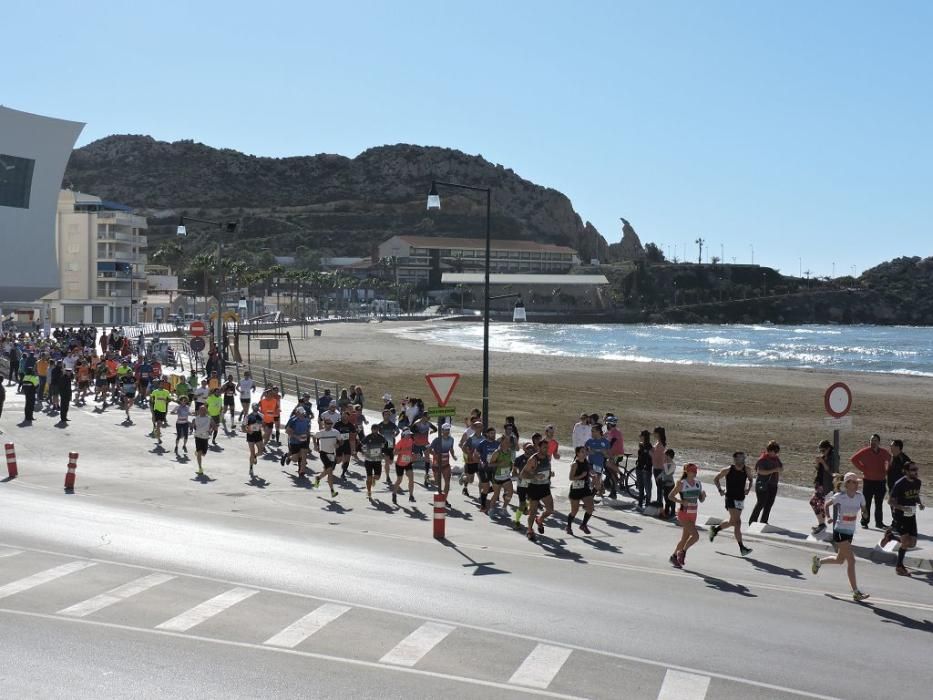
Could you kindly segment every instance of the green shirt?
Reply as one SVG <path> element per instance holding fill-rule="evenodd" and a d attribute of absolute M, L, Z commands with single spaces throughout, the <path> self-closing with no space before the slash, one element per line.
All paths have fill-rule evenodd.
<path fill-rule="evenodd" d="M 175 391 L 176 395 L 181 396 L 187 396 L 191 391 L 189 386 L 183 378 L 175 387 Z"/>
<path fill-rule="evenodd" d="M 209 416 L 216 417 L 221 415 L 223 408 L 223 397 L 211 394 L 206 399 L 207 412 Z"/>
<path fill-rule="evenodd" d="M 171 396 L 168 390 L 161 388 L 152 391 L 150 394 L 153 410 L 158 412 L 165 413 L 167 412 L 168 401 L 170 400 Z"/>

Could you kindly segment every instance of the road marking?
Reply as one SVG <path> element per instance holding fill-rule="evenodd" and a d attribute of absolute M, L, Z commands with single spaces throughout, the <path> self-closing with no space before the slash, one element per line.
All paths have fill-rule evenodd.
<path fill-rule="evenodd" d="M 0 587 L 0 599 L 5 598 L 30 589 L 95 565 L 94 563 L 85 561 L 77 561 L 55 567 L 47 570 L 10 583 Z"/>
<path fill-rule="evenodd" d="M 542 689 L 546 689 L 560 670 L 570 655 L 572 649 L 539 643 L 528 655 L 509 680 L 509 683 L 533 687 Z"/>
<path fill-rule="evenodd" d="M 109 606 L 136 595 L 175 578 L 175 576 L 157 573 L 142 577 L 128 583 L 59 611 L 59 614 L 77 617 L 83 617 L 99 611 Z"/>
<path fill-rule="evenodd" d="M 513 693 L 519 692 L 531 695 L 554 698 L 561 700 L 579 700 L 578 697 L 555 692 L 515 686 L 510 686 L 505 683 L 394 665 L 387 665 L 376 662 L 300 650 L 266 646 L 259 644 L 214 638 L 197 635 L 137 627 L 85 618 L 75 618 L 4 608 L 0 608 L 0 614 L 4 614 L 67 624 L 80 624 L 109 629 L 195 641 L 242 649 L 292 655 L 297 658 L 311 659 L 336 664 L 342 664 L 386 672 L 407 674 L 420 677 L 467 684 L 492 689 L 504 690 Z M 836 700 L 834 697 L 825 700 Z"/>
<path fill-rule="evenodd" d="M 156 626 L 157 629 L 182 632 L 190 629 L 202 623 L 238 603 L 259 592 L 256 590 L 238 587 L 224 592 L 186 611 L 171 619 Z"/>
<path fill-rule="evenodd" d="M 572 650 L 594 654 L 602 657 L 634 662 L 655 668 L 681 670 L 690 674 L 700 671 L 709 677 L 762 689 L 775 691 L 818 700 L 840 700 L 836 697 L 705 669 L 682 667 L 673 662 L 605 650 L 561 641 L 563 646 Z M 499 635 L 518 640 L 551 643 L 555 641 L 527 634 L 462 622 L 428 617 L 353 601 L 335 599 L 267 586 L 253 585 L 256 589 L 269 593 L 300 597 L 306 599 L 346 605 L 365 610 L 421 621 L 431 621 L 493 635 Z M 92 556 L 88 561 L 133 569 L 168 573 L 193 579 L 226 585 L 236 586 L 242 583 L 236 581 L 169 569 L 160 569 Z M 46 614 L 24 612 L 2 607 L 0 613 L 31 616 L 45 619 L 92 623 L 119 629 L 147 632 L 151 630 L 81 619 L 69 618 Z M 23 547 L 24 551 L 76 559 L 77 555 L 64 552 L 32 547 Z M 933 611 L 933 606 L 890 600 L 884 600 L 894 606 Z M 335 657 L 297 651 L 291 653 L 328 660 Z M 251 648 L 285 650 L 254 644 L 232 644 Z M 526 692 L 523 688 L 502 683 L 494 686 Z M 202 639 L 227 644 L 226 640 Z M 566 697 L 558 694 L 548 692 L 539 694 Z M 816 590 L 813 595 L 825 595 L 824 591 Z M 192 635 L 183 635 L 189 639 L 198 637 Z M 415 671 L 427 675 L 432 672 Z M 874 603 L 882 602 L 872 597 Z M 28 487 L 26 482 L 19 487 Z M 480 550 L 480 545 L 471 545 Z M 372 667 L 379 667 L 374 661 Z"/>
<path fill-rule="evenodd" d="M 289 648 L 293 648 L 328 624 L 332 622 L 351 609 L 350 607 L 331 604 L 324 604 L 287 627 L 263 643 L 267 645 Z"/>
<path fill-rule="evenodd" d="M 450 634 L 456 627 L 432 622 L 426 622 L 410 634 L 379 660 L 382 663 L 410 667 L 414 666 L 419 661 L 434 647 Z"/>
<path fill-rule="evenodd" d="M 0 558 L 5 558 L 14 556 L 22 553 L 22 550 L 8 550 L 6 551 L 0 552 Z"/>
<path fill-rule="evenodd" d="M 711 677 L 668 669 L 665 675 L 657 700 L 705 700 Z"/>

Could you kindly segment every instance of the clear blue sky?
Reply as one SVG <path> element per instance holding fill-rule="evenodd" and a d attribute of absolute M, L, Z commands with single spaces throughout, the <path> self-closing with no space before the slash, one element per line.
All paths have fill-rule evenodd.
<path fill-rule="evenodd" d="M 0 102 L 10 107 L 87 122 L 80 144 L 114 133 L 141 133 L 167 140 L 187 139 L 271 157 L 328 152 L 354 155 L 370 146 L 402 142 L 453 147 L 504 164 L 528 179 L 566 192 L 578 212 L 613 242 L 620 237 L 619 216 L 627 217 L 645 240 L 695 259 L 698 235 L 728 260 L 764 262 L 796 275 L 800 264 L 817 275 L 841 274 L 901 255 L 933 255 L 933 1 L 630 2 L 480 1 L 470 2 L 166 1 L 154 2 L 7 0 L 4 5 Z"/>

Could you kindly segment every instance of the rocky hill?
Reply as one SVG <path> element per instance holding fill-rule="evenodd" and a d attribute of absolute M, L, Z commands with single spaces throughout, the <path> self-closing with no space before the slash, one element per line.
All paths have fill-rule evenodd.
<path fill-rule="evenodd" d="M 74 151 L 65 174 L 64 185 L 129 205 L 150 217 L 152 239 L 172 235 L 179 214 L 241 222 L 239 235 L 282 255 L 300 246 L 327 255 L 370 255 L 375 245 L 394 234 L 481 237 L 484 233 L 485 202 L 480 194 L 451 190 L 442 191 L 442 212 L 426 212 L 425 203 L 432 178 L 493 187 L 493 237 L 527 239 L 570 246 L 578 250 L 582 259 L 607 258 L 608 244 L 594 227 L 580 218 L 565 194 L 527 181 L 508 168 L 456 150 L 403 144 L 370 148 L 354 158 L 326 154 L 280 158 L 257 157 L 228 149 L 216 149 L 193 141 L 163 142 L 144 135 L 106 137 Z"/>

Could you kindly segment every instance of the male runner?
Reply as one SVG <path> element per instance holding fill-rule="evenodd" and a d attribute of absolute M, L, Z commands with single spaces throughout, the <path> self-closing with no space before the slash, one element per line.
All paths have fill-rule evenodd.
<path fill-rule="evenodd" d="M 406 428 L 402 430 L 401 435 L 394 448 L 394 452 L 397 478 L 392 487 L 392 502 L 397 505 L 397 497 L 403 477 L 407 476 L 408 481 L 409 499 L 410 502 L 416 502 L 413 494 L 414 488 L 413 469 L 414 451 L 413 438 L 410 430 Z"/>
<path fill-rule="evenodd" d="M 535 541 L 536 537 L 534 533 L 533 526 L 537 524 L 538 534 L 544 534 L 544 521 L 554 512 L 553 501 L 550 488 L 551 479 L 553 475 L 548 454 L 547 441 L 541 440 L 537 446 L 537 452 L 529 457 L 522 471 L 522 476 L 530 481 L 527 493 L 527 512 L 528 516 L 527 537 L 530 541 Z M 537 518 L 538 503 L 543 503 L 544 511 L 541 516 Z"/>
<path fill-rule="evenodd" d="M 386 445 L 383 450 L 386 485 L 391 487 L 392 483 L 390 473 L 394 458 L 394 448 L 396 439 L 400 432 L 400 430 L 392 419 L 392 413 L 388 410 L 383 410 L 382 414 L 383 420 L 375 425 L 379 428 L 380 433 L 386 441 Z"/>
<path fill-rule="evenodd" d="M 252 395 L 256 388 L 255 382 L 253 380 L 249 371 L 246 371 L 237 386 L 237 390 L 240 396 L 241 410 L 239 420 L 242 422 L 250 410 L 250 406 L 252 399 Z"/>
<path fill-rule="evenodd" d="M 451 458 L 456 459 L 455 442 L 451 435 L 451 424 L 444 422 L 440 428 L 440 435 L 433 440 L 428 449 L 428 456 L 433 463 L 434 480 L 440 493 L 444 494 L 447 507 L 451 507 L 447 498 L 450 490 L 451 470 L 450 462 Z"/>
<path fill-rule="evenodd" d="M 711 543 L 723 529 L 734 528 L 734 535 L 742 556 L 746 556 L 753 551 L 744 546 L 741 533 L 741 516 L 744 505 L 744 500 L 751 489 L 754 479 L 751 469 L 746 463 L 746 456 L 744 452 L 738 451 L 733 454 L 733 465 L 720 471 L 714 479 L 714 483 L 720 495 L 725 497 L 725 505 L 729 515 L 728 522 L 712 526 L 709 531 L 709 538 Z M 725 491 L 721 485 L 721 481 L 724 477 L 726 481 Z"/>
<path fill-rule="evenodd" d="M 193 421 L 197 464 L 198 466 L 197 472 L 198 476 L 203 476 L 203 465 L 202 460 L 208 451 L 208 444 L 213 427 L 213 423 L 207 412 L 207 407 L 203 403 L 198 409 Z"/>
<path fill-rule="evenodd" d="M 345 480 L 349 467 L 351 456 L 355 453 L 357 433 L 353 413 L 351 412 L 343 412 L 338 420 L 333 424 L 333 428 L 341 434 L 341 440 L 337 448 L 336 457 L 341 465 L 341 480 Z"/>
<path fill-rule="evenodd" d="M 163 382 L 150 393 L 153 430 L 152 435 L 157 438 L 157 444 L 162 445 L 161 434 L 161 425 L 165 421 L 168 409 L 168 405 L 171 400 L 171 395 L 167 388 L 169 382 Z"/>
<path fill-rule="evenodd" d="M 304 408 L 299 406 L 287 422 L 285 427 L 288 438 L 289 449 L 287 454 L 283 454 L 280 464 L 285 465 L 286 461 L 291 461 L 293 455 L 298 464 L 298 477 L 303 478 L 305 474 L 307 455 L 310 445 L 310 434 L 311 424 Z"/>
<path fill-rule="evenodd" d="M 480 457 L 478 452 L 474 448 L 473 441 L 478 435 L 479 439 L 476 444 L 482 440 L 482 420 L 475 420 L 470 427 L 465 430 L 460 440 L 459 444 L 464 456 L 464 470 L 459 482 L 463 487 L 462 494 L 467 497 L 470 497 L 468 487 L 473 481 L 479 470 L 480 464 Z"/>
<path fill-rule="evenodd" d="M 362 438 L 361 443 L 364 460 L 364 467 L 366 471 L 366 479 L 367 499 L 372 500 L 372 491 L 381 476 L 383 457 L 388 444 L 381 431 L 379 422 L 371 425 L 371 432 Z"/>
<path fill-rule="evenodd" d="M 212 424 L 212 444 L 217 446 L 217 437 L 223 413 L 223 397 L 221 393 L 221 389 L 219 386 L 212 389 L 206 400 L 207 415 L 211 418 Z"/>
<path fill-rule="evenodd" d="M 332 419 L 324 419 L 324 429 L 313 434 L 314 441 L 316 448 L 319 452 L 322 463 L 322 472 L 316 477 L 315 487 L 319 486 L 323 476 L 326 476 L 332 499 L 338 495 L 334 487 L 334 477 L 333 472 L 336 462 L 336 456 L 337 448 L 342 439 L 341 433 L 334 428 Z"/>
<path fill-rule="evenodd" d="M 236 414 L 235 409 L 235 399 L 237 391 L 237 385 L 233 380 L 232 375 L 227 375 L 226 381 L 221 388 L 223 399 L 222 424 L 226 432 L 227 429 L 225 416 L 229 412 L 231 420 L 231 426 L 235 429 Z"/>
<path fill-rule="evenodd" d="M 903 475 L 895 484 L 890 494 L 890 502 L 894 516 L 894 521 L 887 531 L 879 544 L 883 548 L 892 539 L 901 542 L 898 550 L 896 571 L 898 575 L 910 577 L 910 573 L 904 565 L 904 559 L 908 550 L 915 546 L 918 534 L 916 514 L 917 508 L 924 510 L 926 506 L 922 503 L 920 492 L 921 482 L 918 476 L 919 470 L 916 463 L 908 462 L 903 466 Z"/>

